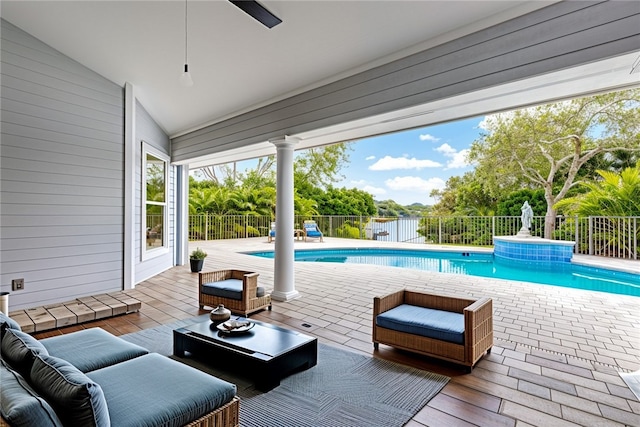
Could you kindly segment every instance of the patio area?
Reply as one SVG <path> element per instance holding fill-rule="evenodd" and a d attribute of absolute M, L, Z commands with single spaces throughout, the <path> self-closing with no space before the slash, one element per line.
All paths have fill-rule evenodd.
<path fill-rule="evenodd" d="M 261 312 L 251 317 L 317 336 L 321 342 L 450 376 L 451 380 L 441 393 L 429 402 L 407 425 L 411 427 L 426 426 L 640 426 L 640 402 L 618 373 L 640 371 L 640 298 L 542 285 L 379 266 L 325 263 L 295 263 L 295 287 L 302 297 L 288 302 L 274 302 L 273 310 Z M 494 306 L 494 346 L 491 354 L 480 361 L 471 374 L 456 366 L 395 350 L 383 345 L 374 353 L 371 338 L 373 297 L 404 288 L 469 297 L 492 297 Z M 139 312 L 35 335 L 39 338 L 99 325 L 117 335 L 133 332 L 205 313 L 197 308 L 197 274 L 190 272 L 188 266 L 173 268 L 138 285 L 133 292 L 143 303 Z M 226 268 L 246 269 L 260 273 L 259 284 L 271 290 L 273 286 L 273 260 L 238 253 L 246 251 L 274 249 L 274 245 L 263 238 L 257 238 L 190 243 L 191 250 L 199 247 L 208 252 L 203 271 Z M 365 241 L 325 238 L 325 243 L 296 241 L 295 248 L 312 248 L 386 246 L 385 242 Z M 624 268 L 640 272 L 638 261 L 629 261 Z M 416 245 L 392 243 L 393 247 L 417 248 Z"/>

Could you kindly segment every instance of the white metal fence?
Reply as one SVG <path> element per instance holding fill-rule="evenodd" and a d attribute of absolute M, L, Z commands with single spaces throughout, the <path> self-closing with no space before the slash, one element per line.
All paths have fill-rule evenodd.
<path fill-rule="evenodd" d="M 294 221 L 296 228 L 301 228 L 303 221 L 309 219 L 315 220 L 326 237 L 333 237 L 427 244 L 453 244 L 471 246 L 493 246 L 493 236 L 505 236 L 517 234 L 521 226 L 520 217 L 503 216 L 481 217 L 451 217 L 437 216 L 392 218 L 356 216 L 314 216 L 312 217 L 296 217 Z M 559 240 L 576 241 L 575 253 L 626 259 L 638 259 L 638 249 L 640 241 L 640 217 L 566 217 L 558 216 L 552 238 Z M 208 240 L 242 238 L 267 236 L 273 219 L 267 216 L 239 215 L 220 216 L 216 215 L 189 215 L 189 240 Z M 534 236 L 543 237 L 545 217 L 533 217 L 531 232 Z"/>

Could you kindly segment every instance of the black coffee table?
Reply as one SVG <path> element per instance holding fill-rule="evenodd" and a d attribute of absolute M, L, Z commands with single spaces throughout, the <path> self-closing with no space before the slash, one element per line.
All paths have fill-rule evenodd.
<path fill-rule="evenodd" d="M 258 390 L 267 391 L 279 385 L 281 379 L 292 373 L 307 369 L 317 364 L 317 338 L 259 321 L 249 320 L 256 325 L 248 331 L 241 334 L 227 334 L 219 331 L 213 323 L 208 321 L 180 328 L 173 331 L 173 351 L 175 356 L 184 357 L 187 351 L 209 364 L 223 370 L 234 371 L 247 376 L 253 380 Z"/>

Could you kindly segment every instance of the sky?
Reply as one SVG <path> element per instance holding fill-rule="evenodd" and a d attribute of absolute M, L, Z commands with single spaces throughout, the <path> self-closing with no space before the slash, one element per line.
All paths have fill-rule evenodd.
<path fill-rule="evenodd" d="M 481 116 L 460 121 L 400 132 L 350 142 L 349 163 L 340 172 L 345 178 L 333 184 L 337 188 L 357 188 L 372 194 L 375 200 L 380 201 L 391 199 L 402 205 L 417 203 L 432 205 L 438 202 L 429 196 L 433 189 L 445 189 L 446 181 L 452 176 L 460 176 L 474 168 L 466 162 L 466 155 L 472 142 L 480 137 L 486 116 Z M 248 167 L 255 168 L 256 160 L 237 162 L 237 167 L 240 172 Z"/>
<path fill-rule="evenodd" d="M 402 205 L 409 205 L 416 202 L 431 206 L 437 201 L 429 196 L 432 190 L 445 188 L 446 180 L 452 176 L 460 176 L 474 168 L 465 161 L 471 143 L 480 137 L 485 116 L 459 121 L 359 140 L 351 144 L 350 164 L 341 171 L 345 179 L 335 184 L 335 187 L 357 188 L 369 192 L 378 201 L 391 199 Z"/>

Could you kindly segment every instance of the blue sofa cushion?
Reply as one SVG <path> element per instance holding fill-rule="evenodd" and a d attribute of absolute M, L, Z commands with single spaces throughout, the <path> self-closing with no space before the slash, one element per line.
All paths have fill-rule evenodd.
<path fill-rule="evenodd" d="M 107 427 L 111 426 L 107 405 L 103 391 L 99 385 L 95 383 L 71 364 L 62 359 L 47 355 L 38 355 L 34 361 L 31 373 L 31 384 L 36 391 L 49 402 L 65 425 L 96 427 Z"/>
<path fill-rule="evenodd" d="M 48 354 L 46 348 L 37 340 L 30 335 L 19 330 L 11 329 L 6 329 L 4 337 L 2 338 L 1 349 L 2 358 L 14 369 L 18 371 L 23 377 L 29 378 L 30 373 L 35 357 L 39 354 Z"/>
<path fill-rule="evenodd" d="M 148 350 L 142 347 L 119 338 L 100 328 L 91 328 L 40 340 L 41 344 L 47 349 L 50 355 L 66 360 L 82 372 L 87 372 L 147 354 Z"/>
<path fill-rule="evenodd" d="M 227 279 L 225 280 L 203 284 L 202 293 L 209 295 L 238 300 L 242 300 L 243 281 L 239 279 Z M 258 286 L 256 294 L 257 297 L 261 297 L 265 295 L 265 288 Z"/>
<path fill-rule="evenodd" d="M 50 405 L 34 391 L 24 378 L 16 371 L 10 368 L 5 362 L 0 359 L 0 412 L 3 418 L 13 427 L 26 427 L 43 426 L 62 427 L 62 423 Z"/>
<path fill-rule="evenodd" d="M 433 309 L 405 304 L 403 304 L 376 316 L 376 324 L 381 327 L 449 342 L 459 344 L 464 344 L 464 314 Z"/>
<path fill-rule="evenodd" d="M 13 319 L 6 314 L 1 311 L 0 312 L 0 329 L 2 334 L 4 334 L 4 329 L 9 328 L 18 330 L 22 330 L 19 324 Z"/>
<path fill-rule="evenodd" d="M 109 405 L 109 411 L 112 424 L 119 427 L 148 426 L 183 426 L 231 401 L 236 394 L 236 386 L 232 384 L 156 353 L 151 353 L 140 357 L 88 373 L 87 376 L 102 386 Z"/>

